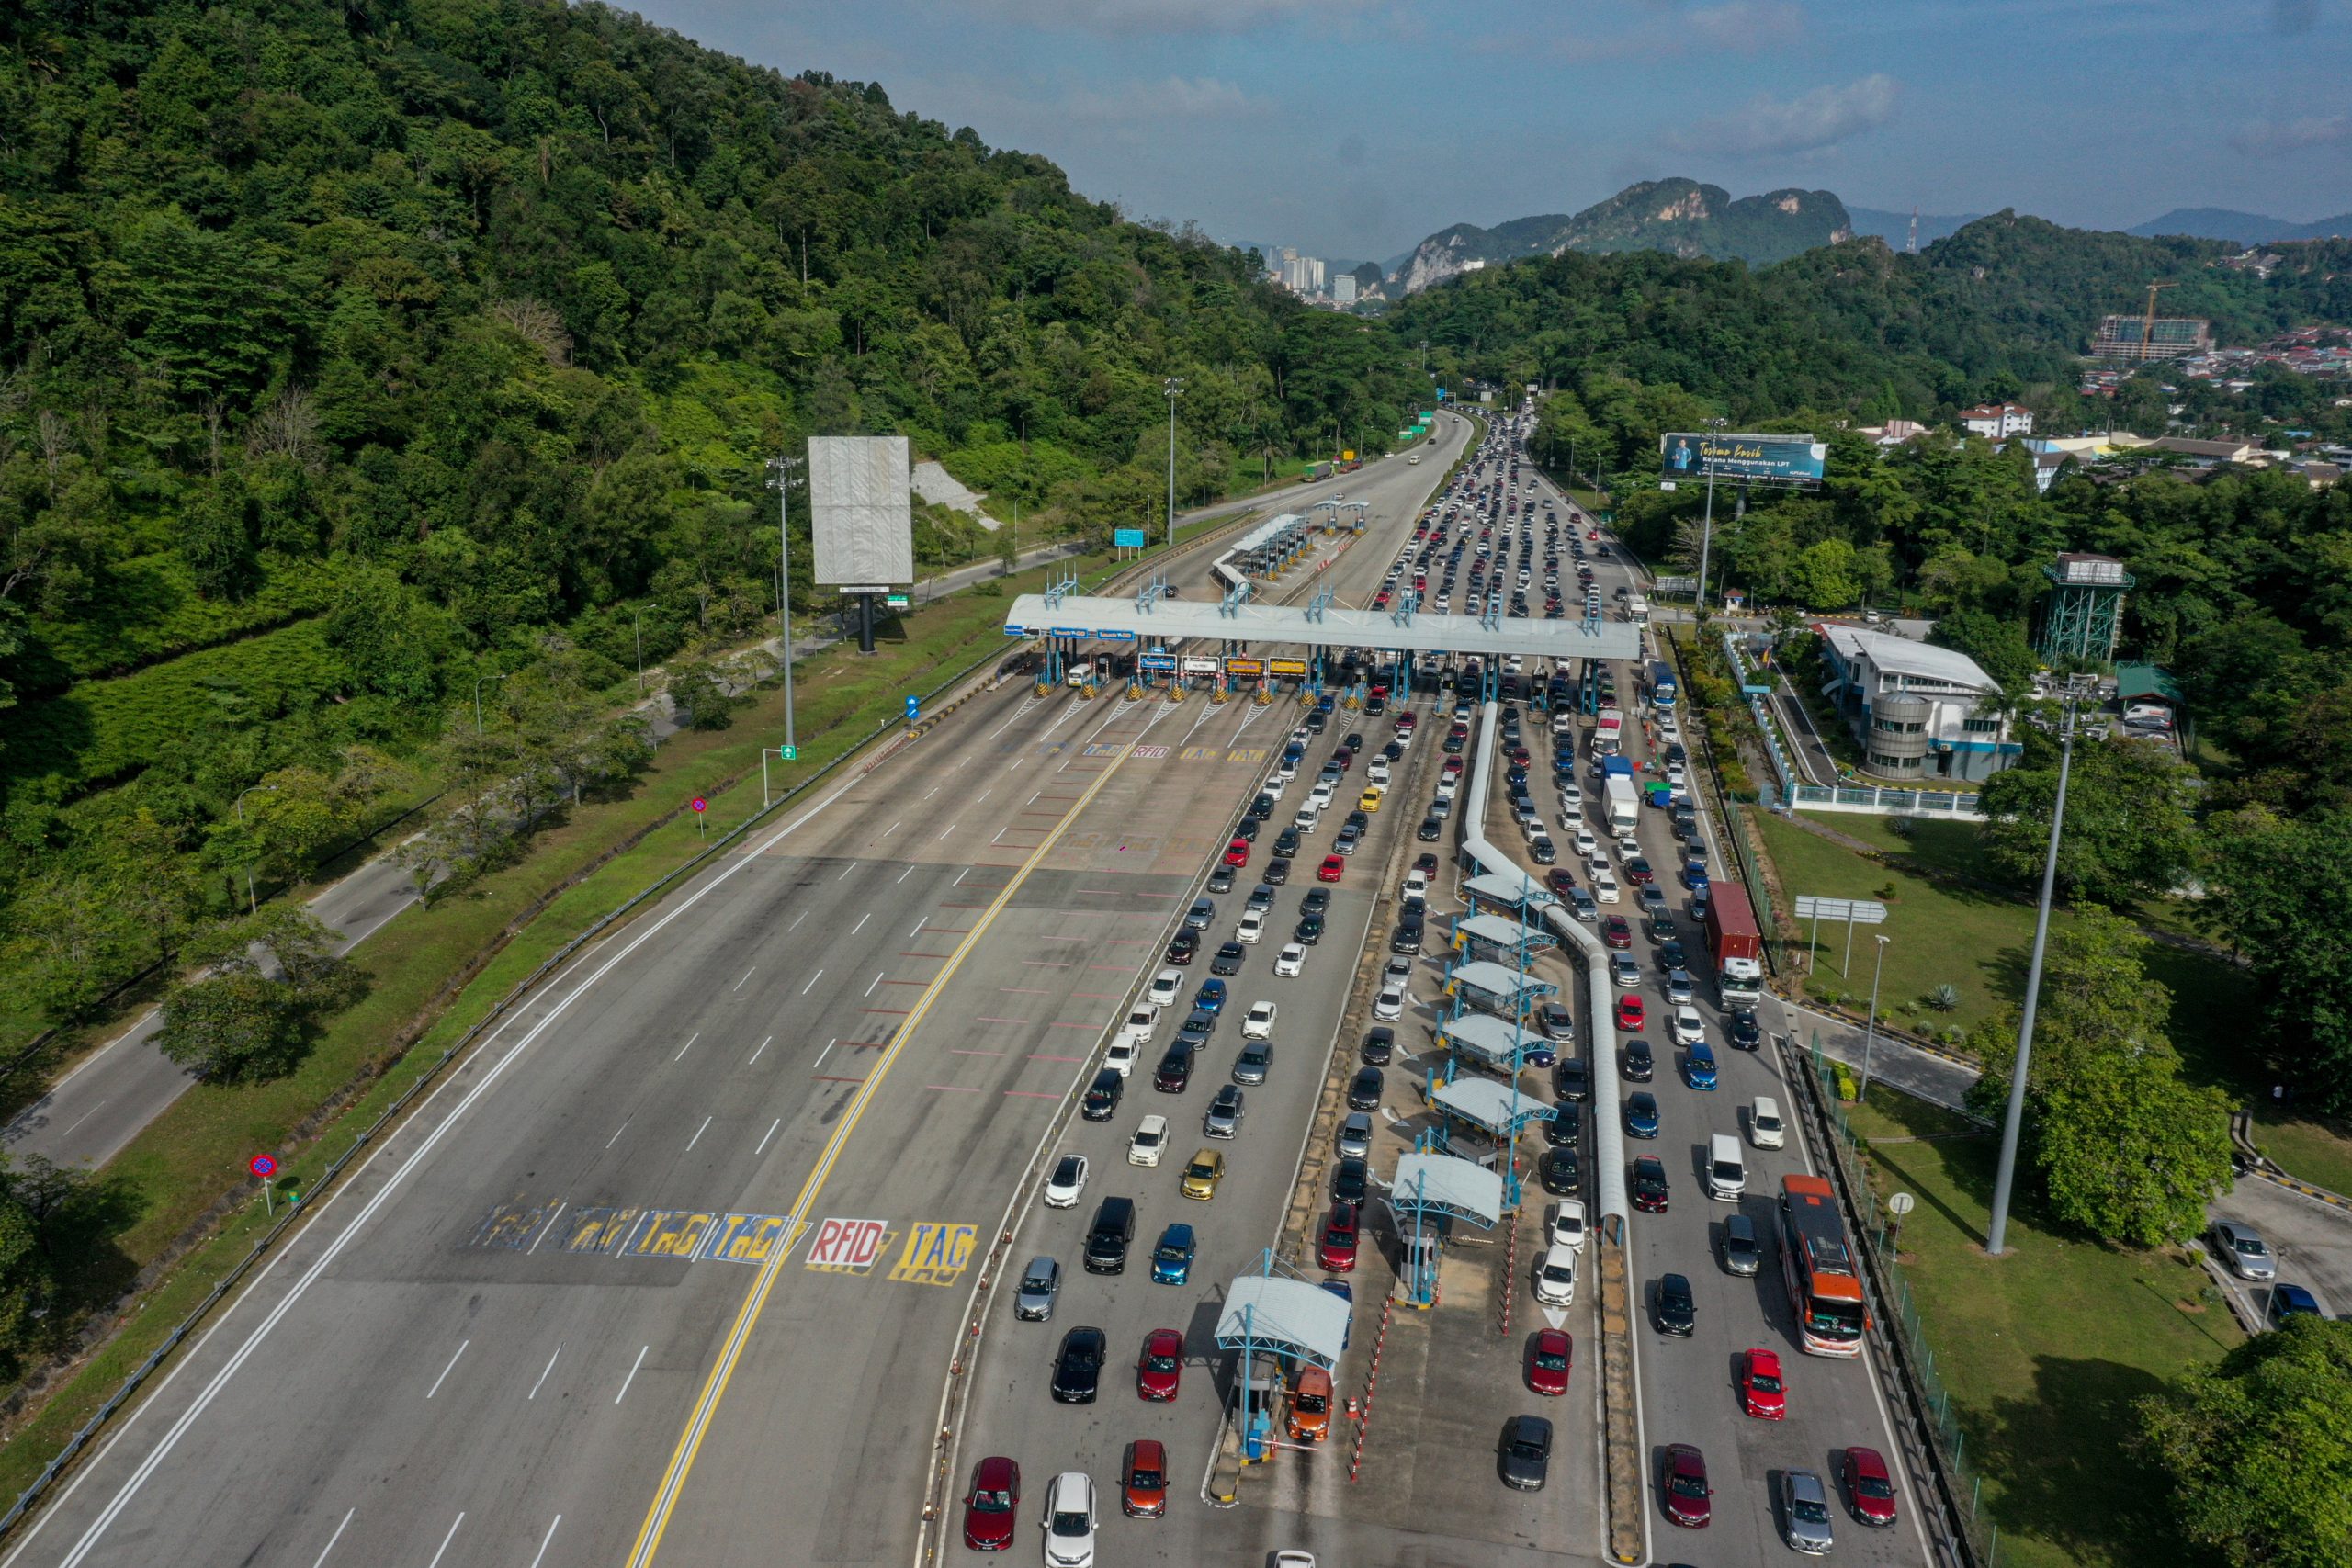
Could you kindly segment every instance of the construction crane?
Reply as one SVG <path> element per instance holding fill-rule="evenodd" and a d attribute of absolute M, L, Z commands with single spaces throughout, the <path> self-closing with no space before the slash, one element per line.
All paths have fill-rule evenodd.
<path fill-rule="evenodd" d="M 2177 283 L 2170 281 L 2153 281 L 2149 284 L 2143 319 L 2139 357 L 2143 362 L 2153 358 L 2153 328 L 2155 318 L 2158 293 L 2161 289 L 2177 287 Z"/>

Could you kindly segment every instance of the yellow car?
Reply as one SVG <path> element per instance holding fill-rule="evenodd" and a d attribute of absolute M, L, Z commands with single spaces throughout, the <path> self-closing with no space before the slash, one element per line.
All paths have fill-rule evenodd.
<path fill-rule="evenodd" d="M 1204 1147 L 1192 1157 L 1183 1169 L 1181 1190 L 1185 1198 L 1202 1201 L 1213 1200 L 1225 1171 L 1225 1162 L 1221 1153 Z"/>
<path fill-rule="evenodd" d="M 1374 813 L 1379 809 L 1384 792 L 1377 788 L 1365 789 L 1359 799 L 1359 808 L 1368 813 Z"/>

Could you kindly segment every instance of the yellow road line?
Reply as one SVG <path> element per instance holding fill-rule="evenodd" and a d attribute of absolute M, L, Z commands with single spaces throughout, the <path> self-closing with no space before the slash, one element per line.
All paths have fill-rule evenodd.
<path fill-rule="evenodd" d="M 707 1375 L 686 1426 L 675 1446 L 663 1480 L 641 1526 L 628 1562 L 630 1568 L 646 1568 L 654 1559 L 701 1444 L 791 1247 L 859 1120 L 906 1044 L 963 962 L 1032 873 L 1110 780 L 1129 753 L 1125 746 L 1102 767 L 1097 778 L 1003 886 L 928 986 L 855 1095 L 789 1209 L 792 1228 L 787 1238 L 769 1254 L 735 1316 L 720 1356 Z"/>

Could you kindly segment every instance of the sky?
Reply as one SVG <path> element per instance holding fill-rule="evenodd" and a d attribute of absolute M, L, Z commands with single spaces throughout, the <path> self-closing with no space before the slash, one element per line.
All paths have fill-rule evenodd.
<path fill-rule="evenodd" d="M 1060 164 L 1079 190 L 1140 218 L 1195 222 L 1223 242 L 1293 243 L 1309 254 L 1386 260 L 1446 225 L 1577 210 L 1640 179 L 1686 175 L 1742 195 L 1790 186 L 1832 190 L 1850 206 L 1951 214 L 2015 209 L 2074 226 L 2123 229 L 2177 207 L 2227 207 L 2301 223 L 2352 209 L 2352 0 L 876 0 L 779 6 L 740 0 L 636 0 L 641 13 L 705 44 L 794 74 L 811 68 L 882 85 L 895 106 Z"/>

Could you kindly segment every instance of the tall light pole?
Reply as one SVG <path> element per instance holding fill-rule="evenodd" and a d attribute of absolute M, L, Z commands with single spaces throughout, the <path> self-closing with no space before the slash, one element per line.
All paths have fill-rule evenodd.
<path fill-rule="evenodd" d="M 640 610 L 632 606 L 632 626 L 636 661 L 636 679 L 638 696 L 643 697 L 643 678 Z"/>
<path fill-rule="evenodd" d="M 781 626 L 781 657 L 785 705 L 785 760 L 797 760 L 797 739 L 795 731 L 793 674 L 793 649 L 789 605 L 788 494 L 792 473 L 803 465 L 805 459 L 788 456 L 779 456 L 768 461 L 771 477 L 768 482 L 779 496 L 779 605 Z"/>
<path fill-rule="evenodd" d="M 2061 719 L 2061 768 L 2054 802 L 2017 1048 L 1998 1160 L 1985 1249 L 1988 1256 L 2002 1255 L 2022 1119 L 2037 1008 L 2070 773 L 2076 694 L 2070 688 L 2065 697 Z"/>
<path fill-rule="evenodd" d="M 255 784 L 239 793 L 233 804 L 233 808 L 241 828 L 244 825 L 242 805 L 244 796 L 255 791 L 275 791 L 278 786 L 266 784 Z M 249 860 L 247 874 L 249 914 L 257 913 L 257 903 L 254 890 L 253 866 Z"/>
<path fill-rule="evenodd" d="M 1168 400 L 1170 414 L 1167 483 L 1167 504 L 1166 524 L 1169 546 L 1172 548 L 1174 543 L 1175 488 L 1174 468 L 1176 431 L 1176 401 L 1184 386 L 1183 378 L 1171 376 L 1164 379 L 1164 391 Z"/>
<path fill-rule="evenodd" d="M 1874 933 L 1877 945 L 1877 958 L 1874 965 L 1873 983 L 1866 1029 L 1864 1064 L 1857 1095 L 1857 1104 L 1866 1103 L 1874 1043 L 1875 1021 L 1885 948 L 1891 939 L 1886 935 Z"/>
<path fill-rule="evenodd" d="M 508 674 L 503 673 L 478 677 L 474 691 L 474 703 L 476 713 L 478 739 L 483 734 L 483 721 L 481 694 L 482 684 L 492 682 L 502 682 L 509 678 Z"/>
<path fill-rule="evenodd" d="M 1712 533 L 1712 507 L 1714 486 L 1714 473 L 1711 457 L 1708 461 L 1708 487 L 1702 531 L 1702 555 L 1694 603 L 1694 620 L 1703 610 Z M 1704 422 L 1712 431 L 1719 432 L 1727 421 L 1720 418 L 1711 418 Z"/>

